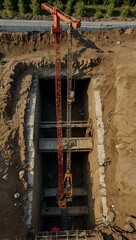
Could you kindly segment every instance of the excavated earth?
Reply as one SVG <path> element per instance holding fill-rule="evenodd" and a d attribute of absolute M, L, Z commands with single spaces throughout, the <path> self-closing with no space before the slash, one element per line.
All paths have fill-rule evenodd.
<path fill-rule="evenodd" d="M 82 33 L 78 32 L 74 32 L 73 43 L 73 71 L 78 71 L 80 78 L 88 77 L 96 82 L 101 96 L 103 118 L 105 134 L 104 135 L 104 145 L 107 162 L 111 161 L 109 165 L 105 166 L 107 193 L 108 216 L 110 222 L 109 227 L 102 230 L 105 237 L 112 236 L 110 239 L 136 239 L 136 205 L 135 201 L 136 197 L 136 163 L 135 159 L 136 153 L 136 66 L 136 29 L 100 31 Z M 44 34 L 36 33 L 7 33 L 1 32 L 0 35 L 0 239 L 25 239 L 29 230 L 25 224 L 25 204 L 27 200 L 26 195 L 29 188 L 27 181 L 26 171 L 28 167 L 26 160 L 26 150 L 25 139 L 27 132 L 25 128 L 26 114 L 26 110 L 32 81 L 32 75 L 34 71 L 42 71 L 43 68 L 47 69 L 54 68 L 54 59 L 53 44 L 49 33 Z M 62 70 L 66 65 L 67 46 L 66 43 L 66 34 L 63 34 L 61 41 L 61 48 Z"/>

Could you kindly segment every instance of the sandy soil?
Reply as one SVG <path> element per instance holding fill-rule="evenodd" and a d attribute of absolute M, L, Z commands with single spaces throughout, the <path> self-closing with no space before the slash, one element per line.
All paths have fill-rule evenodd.
<path fill-rule="evenodd" d="M 135 116 L 136 100 L 135 96 L 136 92 L 135 83 L 136 70 L 135 66 L 136 58 L 136 30 L 132 29 L 125 30 L 127 31 L 117 30 L 96 32 L 74 33 L 73 46 L 73 70 L 78 68 L 80 76 L 88 76 L 97 80 L 101 95 L 103 115 L 103 119 L 105 128 L 105 140 L 104 140 L 106 156 L 106 160 L 111 162 L 105 170 L 106 175 L 107 193 L 107 200 L 109 209 L 110 227 L 107 231 L 113 234 L 114 239 L 136 239 L 135 235 L 136 231 L 136 206 L 135 202 L 136 194 L 136 177 L 135 170 L 136 164 L 135 159 L 136 149 L 135 145 L 136 137 L 135 127 L 136 129 Z M 32 74 L 34 69 L 40 69 L 46 65 L 53 66 L 53 45 L 49 34 L 32 34 L 26 33 L 14 34 L 0 33 L 0 58 L 5 59 L 6 64 L 0 64 L 0 103 L 0 170 L 0 233 L 1 239 L 25 239 L 28 230 L 24 223 L 24 209 L 25 201 L 24 197 L 28 189 L 26 176 L 25 147 L 25 112 L 27 105 L 31 84 Z M 65 64 L 66 52 L 66 35 L 62 36 L 61 53 L 63 64 Z M 19 193 L 19 197 L 15 198 L 14 193 Z"/>

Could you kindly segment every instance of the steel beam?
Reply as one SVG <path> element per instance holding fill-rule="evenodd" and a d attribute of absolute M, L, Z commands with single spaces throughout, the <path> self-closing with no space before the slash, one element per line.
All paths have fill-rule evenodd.
<path fill-rule="evenodd" d="M 74 206 L 70 207 L 67 207 L 67 212 L 68 216 L 81 216 L 88 215 L 88 207 L 86 206 Z M 45 209 L 41 211 L 41 215 L 43 216 L 50 217 L 61 216 L 62 214 L 62 209 L 61 209 L 57 207 L 46 207 Z"/>
<path fill-rule="evenodd" d="M 103 240 L 103 237 L 101 233 L 97 230 L 80 230 L 76 229 L 78 230 L 73 230 L 57 231 L 41 232 L 36 236 L 36 240 L 41 240 L 45 239 L 47 240 L 56 239 L 71 240 L 69 239 L 78 240 L 84 240 L 86 239 L 91 240 L 89 239 L 96 240 Z"/>
<path fill-rule="evenodd" d="M 65 128 L 70 126 L 71 128 L 88 128 L 90 127 L 90 123 L 87 121 L 71 121 L 71 124 L 69 125 L 66 121 L 62 121 L 62 127 Z M 49 122 L 41 121 L 39 125 L 39 128 L 43 129 L 50 128 L 56 128 L 56 123 L 55 121 Z"/>
<path fill-rule="evenodd" d="M 58 188 L 46 188 L 43 193 L 42 197 L 56 197 L 57 189 Z M 73 188 L 73 197 L 87 196 L 87 190 L 84 188 Z"/>

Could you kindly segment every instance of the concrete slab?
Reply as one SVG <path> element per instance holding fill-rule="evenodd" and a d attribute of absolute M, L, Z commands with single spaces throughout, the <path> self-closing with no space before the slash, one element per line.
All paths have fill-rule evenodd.
<path fill-rule="evenodd" d="M 92 149 L 92 139 L 90 138 L 71 138 L 71 151 L 91 151 Z M 39 141 L 39 151 L 42 152 L 54 151 L 55 153 L 57 150 L 57 139 L 55 138 L 40 138 Z M 65 138 L 63 138 L 63 150 L 66 151 L 67 147 L 67 139 Z"/>
<path fill-rule="evenodd" d="M 81 216 L 88 215 L 88 207 L 86 206 L 75 206 L 77 207 L 73 206 L 75 207 L 67 207 L 67 212 L 68 216 Z M 57 207 L 49 207 L 45 208 L 45 209 L 41 211 L 41 215 L 44 216 L 53 217 L 57 216 L 61 216 L 62 214 L 62 209 L 60 209 Z"/>
<path fill-rule="evenodd" d="M 44 191 L 43 195 L 41 196 L 46 197 L 56 197 L 57 192 L 57 188 L 51 188 L 47 189 L 47 187 Z M 87 196 L 87 190 L 84 188 L 73 188 L 73 197 L 78 196 L 78 197 L 83 196 Z"/>

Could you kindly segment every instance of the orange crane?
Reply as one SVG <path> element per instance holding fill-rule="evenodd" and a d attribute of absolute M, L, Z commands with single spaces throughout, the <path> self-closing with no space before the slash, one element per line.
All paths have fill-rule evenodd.
<path fill-rule="evenodd" d="M 67 147 L 67 158 L 69 162 L 66 163 L 67 167 L 68 165 L 68 170 L 66 170 L 65 178 L 64 179 L 63 160 L 63 153 L 62 132 L 62 107 L 61 86 L 61 68 L 60 47 L 60 38 L 62 30 L 61 26 L 60 25 L 60 20 L 62 20 L 66 22 L 71 27 L 75 29 L 80 27 L 81 26 L 81 22 L 75 18 L 71 17 L 60 10 L 56 7 L 55 6 L 53 7 L 45 3 L 41 3 L 41 9 L 44 10 L 48 11 L 53 17 L 54 21 L 51 32 L 53 36 L 54 40 L 55 52 L 55 86 L 56 108 L 56 117 L 57 137 L 57 141 L 58 163 L 58 186 L 57 197 L 57 201 L 59 208 L 66 208 L 66 200 L 64 196 L 64 183 L 67 179 L 66 198 L 71 198 L 72 192 L 71 188 L 72 176 L 70 172 L 71 170 L 71 160 L 70 143 L 68 140 Z M 69 69 L 68 68 L 69 76 L 69 82 L 72 78 L 70 75 L 73 72 Z M 67 128 L 67 134 L 69 137 L 71 133 L 70 128 L 70 126 L 68 130 Z M 67 109 L 69 109 L 69 115 L 66 116 L 71 117 L 70 112 L 71 108 L 67 105 Z M 69 124 L 71 122 L 70 118 L 69 120 Z M 72 64 L 71 64 L 67 66 L 72 66 Z M 71 86 L 71 84 L 68 85 Z"/>

